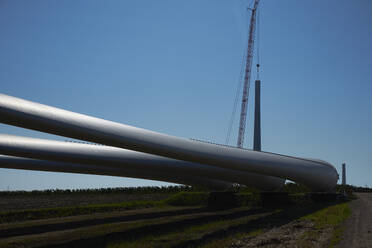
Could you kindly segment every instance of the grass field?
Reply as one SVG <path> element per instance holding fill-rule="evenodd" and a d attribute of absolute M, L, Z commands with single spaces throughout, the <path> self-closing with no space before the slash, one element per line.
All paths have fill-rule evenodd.
<path fill-rule="evenodd" d="M 0 192 L 0 212 L 15 210 L 34 209 L 45 208 L 68 207 L 97 204 L 108 204 L 132 201 L 158 201 L 163 200 L 176 193 L 181 192 L 195 191 L 199 189 L 183 186 L 178 187 L 174 186 L 168 187 L 147 187 L 125 188 L 114 188 L 92 189 L 64 190 L 59 190 L 27 191 L 4 191 Z"/>
<path fill-rule="evenodd" d="M 310 220 L 314 225 L 314 229 L 309 231 L 305 232 L 301 238 L 300 242 L 302 247 L 312 247 L 310 240 L 315 237 L 319 236 L 320 232 L 330 229 L 327 231 L 331 233 L 329 240 L 329 247 L 334 247 L 341 241 L 343 232 L 345 227 L 341 224 L 351 215 L 351 210 L 347 202 L 345 202 L 325 208 L 309 215 L 303 217 L 302 219 L 306 220 Z"/>
<path fill-rule="evenodd" d="M 0 213 L 0 247 L 153 247 L 269 247 L 277 242 L 287 247 L 326 247 L 334 245 L 340 240 L 342 231 L 342 223 L 351 212 L 347 202 L 338 201 L 330 202 L 311 202 L 306 194 L 295 189 L 291 185 L 290 203 L 283 205 L 262 206 L 258 192 L 245 189 L 239 189 L 238 198 L 240 206 L 229 209 L 211 209 L 206 206 L 209 193 L 198 189 L 187 189 L 187 192 L 175 189 L 170 192 L 164 189 L 152 193 L 161 195 L 165 198 L 152 200 L 139 200 L 135 197 L 125 201 L 111 203 L 32 209 L 27 209 L 12 211 L 4 211 Z M 77 192 L 69 195 L 83 195 L 87 193 Z M 66 193 L 57 192 L 61 196 L 70 196 Z M 145 190 L 136 195 L 146 195 Z M 92 195 L 100 195 L 99 191 L 91 193 Z M 137 194 L 132 192 L 132 196 Z"/>

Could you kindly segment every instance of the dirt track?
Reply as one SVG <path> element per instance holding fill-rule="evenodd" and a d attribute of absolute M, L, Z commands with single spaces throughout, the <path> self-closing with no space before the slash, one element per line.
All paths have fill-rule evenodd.
<path fill-rule="evenodd" d="M 368 248 L 372 247 L 372 193 L 355 193 L 358 199 L 351 202 L 352 214 L 350 218 L 346 222 L 346 229 L 344 233 L 343 240 L 338 247 L 343 248 Z"/>
<path fill-rule="evenodd" d="M 58 218 L 50 220 L 41 220 L 40 223 L 34 221 L 30 221 L 21 223 L 15 223 L 14 226 L 7 224 L 0 225 L 0 232 L 4 233 L 0 239 L 0 247 L 98 247 L 104 247 L 110 242 L 117 240 L 139 238 L 149 234 L 160 235 L 167 232 L 195 225 L 199 225 L 215 221 L 228 220 L 243 218 L 258 222 L 260 217 L 265 218 L 276 217 L 279 215 L 271 210 L 259 209 L 240 208 L 228 210 L 221 210 L 211 211 L 205 208 L 175 208 L 175 210 L 164 212 L 159 211 L 155 213 L 146 209 L 129 211 L 119 212 L 112 216 L 106 217 L 110 214 L 100 214 L 78 217 L 80 216 L 63 218 L 63 222 Z M 187 240 L 187 242 L 181 241 L 180 247 L 187 247 L 191 241 Z M 200 240 L 192 240 L 193 243 Z"/>
<path fill-rule="evenodd" d="M 246 244 L 253 244 L 249 247 L 257 247 L 257 243 L 262 247 L 289 247 L 296 242 L 303 232 L 311 228 L 311 223 L 295 221 L 300 217 L 326 207 L 326 205 L 315 205 L 313 206 L 294 206 L 282 209 L 268 208 L 253 208 L 246 207 L 223 210 L 203 208 L 174 208 L 166 210 L 144 209 L 126 211 L 114 213 L 95 214 L 84 216 L 78 216 L 10 223 L 0 225 L 0 247 L 56 247 L 60 248 L 83 247 L 105 247 L 112 243 L 119 243 L 134 240 L 140 241 L 150 237 L 151 244 L 144 246 L 149 247 L 154 243 L 158 247 L 164 247 L 164 243 L 171 247 L 195 247 L 206 244 L 237 233 L 248 233 L 259 230 L 265 232 L 257 239 L 242 240 Z M 183 236 L 182 232 L 186 230 L 193 230 L 193 228 L 199 228 L 197 232 L 189 233 Z M 241 244 L 234 244 L 233 248 L 240 247 L 247 247 Z M 219 224 L 210 226 L 206 225 L 215 222 Z M 173 235 L 180 238 L 174 239 Z M 267 231 L 271 235 L 265 235 Z"/>
<path fill-rule="evenodd" d="M 74 247 L 105 247 L 111 244 L 118 244 L 135 240 L 139 244 L 148 244 L 144 247 L 163 247 L 165 243 L 172 247 L 195 247 L 213 242 L 220 242 L 221 238 L 232 236 L 238 233 L 244 233 L 248 235 L 232 240 L 228 240 L 225 247 L 241 248 L 252 247 L 309 247 L 326 247 L 333 230 L 317 230 L 312 222 L 308 220 L 299 220 L 300 217 L 313 213 L 331 205 L 327 204 L 311 204 L 307 206 L 287 206 L 282 209 L 270 208 L 252 208 L 246 207 L 224 210 L 193 207 L 177 207 L 130 210 L 118 212 L 99 213 L 82 216 L 74 216 L 0 224 L 0 247 L 49 247 L 67 248 Z M 372 247 L 370 246 L 350 246 L 346 244 L 342 247 Z M 314 234 L 302 238 L 306 231 Z M 357 206 L 364 197 L 353 202 Z M 371 208 L 371 200 L 364 208 Z M 257 236 L 249 234 L 252 232 L 258 232 Z M 372 193 L 368 199 L 372 199 Z"/>

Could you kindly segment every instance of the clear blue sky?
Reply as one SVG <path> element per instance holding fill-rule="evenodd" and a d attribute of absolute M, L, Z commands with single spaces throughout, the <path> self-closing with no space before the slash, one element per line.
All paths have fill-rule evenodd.
<path fill-rule="evenodd" d="M 247 38 L 248 14 L 244 7 L 253 1 L 201 0 L 118 1 L 73 0 L 55 1 L 3 1 L 0 5 L 0 92 L 10 95 L 106 119 L 187 138 L 195 138 L 224 144 Z M 262 0 L 260 19 L 260 43 L 262 91 L 262 150 L 297 156 L 323 159 L 333 164 L 340 172 L 341 162 L 347 162 L 349 184 L 372 186 L 372 121 L 371 112 L 372 4 L 371 0 L 317 0 L 307 1 L 285 0 Z M 0 190 L 11 189 L 76 188 L 151 185 L 165 185 L 157 182 L 132 179 L 0 169 Z M 0 133 L 65 140 L 64 138 L 0 124 Z M 252 147 L 253 93 L 251 96 L 245 147 Z M 233 133 L 237 132 L 237 121 Z"/>

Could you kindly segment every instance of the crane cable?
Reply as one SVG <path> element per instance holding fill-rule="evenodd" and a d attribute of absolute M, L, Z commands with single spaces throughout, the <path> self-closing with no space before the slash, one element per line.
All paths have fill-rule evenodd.
<path fill-rule="evenodd" d="M 238 85 L 236 90 L 235 97 L 233 105 L 233 109 L 232 113 L 230 117 L 227 135 L 226 137 L 225 144 L 228 145 L 230 141 L 232 131 L 235 118 L 238 105 L 238 103 L 241 93 L 244 75 L 245 64 L 247 51 L 247 49 L 249 48 L 245 47 L 242 58 L 241 65 L 240 73 L 238 81 Z M 247 24 L 247 22 L 243 22 L 246 24 Z M 245 17 L 248 18 L 249 18 L 249 16 Z M 243 29 L 246 30 L 247 30 L 247 28 Z M 247 36 L 249 35 L 248 33 Z"/>
<path fill-rule="evenodd" d="M 225 142 L 226 145 L 228 145 L 230 141 L 232 130 L 236 113 L 239 99 L 240 98 L 243 81 L 244 65 L 245 65 L 244 62 L 246 58 L 246 50 L 248 49 L 245 49 L 242 58 L 240 74 L 238 84 L 235 95 L 235 97 L 233 105 L 233 110 L 231 115 L 230 118 L 227 135 Z"/>

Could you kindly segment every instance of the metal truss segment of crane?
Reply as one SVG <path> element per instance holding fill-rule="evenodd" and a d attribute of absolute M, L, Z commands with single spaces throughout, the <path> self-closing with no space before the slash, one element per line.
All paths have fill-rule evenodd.
<path fill-rule="evenodd" d="M 256 15 L 258 7 L 259 0 L 255 0 L 253 8 L 249 9 L 252 11 L 250 21 L 249 29 L 248 46 L 246 59 L 246 63 L 244 80 L 243 93 L 241 107 L 241 112 L 239 126 L 238 134 L 237 147 L 241 148 L 243 147 L 245 130 L 248 105 L 248 101 L 250 82 L 252 65 L 254 46 L 254 40 L 256 21 Z"/>

